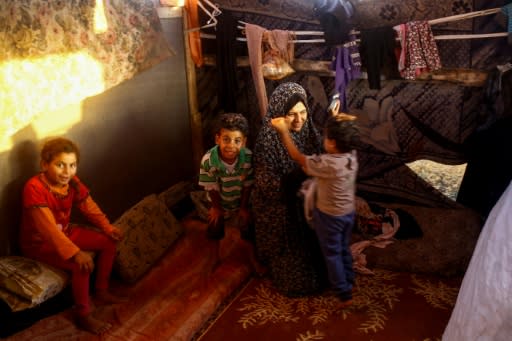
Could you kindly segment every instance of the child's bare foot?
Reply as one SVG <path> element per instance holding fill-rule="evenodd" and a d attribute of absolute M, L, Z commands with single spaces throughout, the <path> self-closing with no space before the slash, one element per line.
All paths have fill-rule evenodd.
<path fill-rule="evenodd" d="M 103 305 L 118 304 L 124 303 L 128 302 L 128 298 L 124 297 L 116 296 L 112 294 L 105 290 L 106 291 L 100 291 L 95 294 L 94 299 L 94 303 L 99 306 Z"/>
<path fill-rule="evenodd" d="M 97 335 L 103 334 L 109 330 L 112 326 L 112 325 L 106 322 L 103 322 L 95 318 L 90 314 L 83 316 L 77 316 L 75 317 L 78 327 L 82 329 Z"/>

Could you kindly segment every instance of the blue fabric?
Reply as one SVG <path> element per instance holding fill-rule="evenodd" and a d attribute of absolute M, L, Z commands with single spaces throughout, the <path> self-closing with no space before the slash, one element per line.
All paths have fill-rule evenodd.
<path fill-rule="evenodd" d="M 354 12 L 354 7 L 350 1 L 344 0 L 316 0 L 314 6 L 317 11 L 326 13 L 330 13 L 339 19 L 344 20 L 353 16 Z"/>
<path fill-rule="evenodd" d="M 355 219 L 355 212 L 342 216 L 333 216 L 326 214 L 315 208 L 313 211 L 313 224 L 326 264 L 330 284 L 335 293 L 341 296 L 345 296 L 351 292 L 355 276 L 353 269 L 353 261 L 350 249 L 350 241 Z"/>
<path fill-rule="evenodd" d="M 501 10 L 508 18 L 508 24 L 507 29 L 508 33 L 512 33 L 512 3 L 509 4 L 502 7 L 501 6 Z"/>
<path fill-rule="evenodd" d="M 323 29 L 324 33 L 325 41 L 327 45 L 336 45 L 343 44 L 348 38 L 349 32 L 352 26 L 350 19 L 354 13 L 354 7 L 348 0 L 315 0 L 314 6 L 314 10 Z"/>

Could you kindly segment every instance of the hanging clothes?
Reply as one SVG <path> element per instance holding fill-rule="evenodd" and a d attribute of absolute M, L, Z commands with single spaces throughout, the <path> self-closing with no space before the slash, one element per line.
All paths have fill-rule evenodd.
<path fill-rule="evenodd" d="M 268 100 L 261 66 L 262 58 L 262 40 L 265 29 L 257 25 L 249 24 L 245 24 L 245 30 L 247 41 L 248 53 L 252 76 L 258 101 L 259 110 L 262 117 L 266 114 L 268 104 Z"/>
<path fill-rule="evenodd" d="M 294 55 L 294 44 L 290 42 L 292 38 L 290 31 L 276 30 L 272 30 L 270 31 L 265 31 L 263 38 L 263 53 L 262 62 L 263 76 L 267 79 L 276 80 L 280 80 L 295 72 L 295 70 L 288 64 L 293 61 Z"/>
<path fill-rule="evenodd" d="M 216 53 L 217 71 L 217 82 L 218 104 L 219 108 L 225 112 L 237 112 L 236 101 L 236 95 L 238 87 L 236 76 L 236 60 L 235 47 L 236 43 L 237 23 L 231 13 L 224 12 L 219 15 L 216 29 L 217 33 L 217 49 Z"/>
<path fill-rule="evenodd" d="M 398 69 L 401 74 L 405 68 L 406 60 L 407 49 L 407 45 L 405 43 L 401 43 L 401 47 L 400 54 L 398 58 Z M 397 35 L 400 42 L 404 42 L 406 41 L 406 37 L 407 25 L 405 24 L 401 24 L 393 27 L 393 28 L 396 32 Z"/>
<path fill-rule="evenodd" d="M 354 8 L 351 2 L 344 0 L 315 0 L 314 10 L 319 20 L 324 32 L 325 41 L 327 45 L 337 45 L 345 43 L 348 39 L 349 33 L 352 27 L 350 20 L 354 13 Z"/>
<path fill-rule="evenodd" d="M 512 63 L 508 63 L 499 65 L 489 71 L 484 89 L 485 91 L 485 102 L 489 112 L 487 115 L 487 124 L 492 124 L 497 119 L 504 116 L 509 113 L 512 107 L 512 100 L 510 95 L 512 92 Z"/>
<path fill-rule="evenodd" d="M 397 59 L 395 54 L 396 42 L 395 38 L 396 34 L 392 27 L 383 27 L 361 30 L 361 41 L 359 51 L 360 51 L 362 66 L 366 68 L 368 79 L 370 89 L 380 89 L 381 74 L 385 75 L 387 79 L 396 79 L 400 78 Z"/>
<path fill-rule="evenodd" d="M 346 88 L 348 84 L 351 80 L 361 78 L 361 65 L 360 56 L 356 41 L 356 36 L 353 34 L 349 36 L 349 42 L 341 46 L 338 46 L 335 51 L 335 58 L 332 63 L 331 67 L 335 72 L 335 89 L 338 94 L 341 101 L 341 109 L 344 113 L 347 111 Z"/>
<path fill-rule="evenodd" d="M 268 105 L 268 101 L 262 67 L 262 47 L 263 39 L 266 39 L 269 46 L 277 49 L 276 53 L 286 58 L 287 62 L 293 60 L 294 47 L 291 41 L 293 37 L 293 32 L 282 30 L 273 30 L 269 31 L 257 25 L 247 23 L 245 26 L 245 30 L 247 41 L 248 52 L 251 70 L 260 112 L 260 113 L 263 118 L 266 114 Z"/>
<path fill-rule="evenodd" d="M 427 21 L 413 21 L 405 24 L 405 34 L 400 33 L 400 37 L 405 36 L 405 40 L 400 40 L 402 48 L 404 66 L 400 71 L 401 76 L 406 79 L 413 80 L 425 72 L 437 70 L 441 68 L 441 62 L 438 49 L 430 25 Z M 403 31 L 403 26 L 398 28 Z M 400 60 L 403 60 L 401 55 Z"/>
<path fill-rule="evenodd" d="M 188 37 L 191 57 L 197 67 L 201 67 L 204 62 L 202 51 L 201 40 L 199 31 L 188 31 Z M 186 0 L 185 3 L 186 12 L 187 16 L 188 28 L 195 28 L 199 27 L 198 0 Z"/>

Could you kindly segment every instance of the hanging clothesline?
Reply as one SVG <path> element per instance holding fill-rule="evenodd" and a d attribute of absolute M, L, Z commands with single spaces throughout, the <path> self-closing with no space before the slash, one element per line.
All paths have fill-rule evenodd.
<path fill-rule="evenodd" d="M 431 25 L 439 24 L 456 21 L 469 19 L 481 16 L 489 15 L 501 12 L 501 8 L 494 8 L 490 9 L 476 11 L 430 20 L 427 22 Z M 499 37 L 507 37 L 509 33 L 507 32 L 499 32 L 497 33 L 475 34 L 460 34 L 440 35 L 434 36 L 434 40 L 445 40 L 468 39 L 494 38 Z M 296 36 L 304 35 L 323 36 L 325 32 L 317 31 L 290 31 Z M 295 39 L 290 41 L 293 43 L 324 43 L 326 39 Z M 201 33 L 201 38 L 210 39 L 216 39 L 215 35 Z M 237 37 L 236 41 L 247 41 L 246 38 Z M 359 34 L 359 31 L 351 31 L 350 34 Z M 247 22 L 240 21 L 238 22 L 245 25 Z M 244 26 L 238 26 L 239 29 L 244 29 Z"/>
<path fill-rule="evenodd" d="M 505 32 L 501 32 L 497 33 L 477 34 L 462 34 L 444 35 L 440 35 L 434 36 L 434 40 L 446 40 L 469 39 L 494 38 L 501 37 L 507 37 L 509 33 Z M 294 39 L 289 42 L 296 43 L 324 43 L 326 39 Z M 199 37 L 206 39 L 216 39 L 216 35 L 212 34 L 201 33 Z M 235 39 L 238 41 L 245 42 L 248 39 L 239 37 Z M 301 33 L 296 31 L 295 31 L 294 34 Z"/>

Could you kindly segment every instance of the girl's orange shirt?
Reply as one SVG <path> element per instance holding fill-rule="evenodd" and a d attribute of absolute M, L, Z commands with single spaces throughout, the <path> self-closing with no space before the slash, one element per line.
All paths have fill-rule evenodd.
<path fill-rule="evenodd" d="M 102 229 L 105 233 L 110 234 L 113 228 L 108 219 L 91 197 L 88 188 L 75 176 L 67 186 L 58 188 L 49 184 L 44 177 L 44 173 L 40 173 L 27 181 L 23 191 L 23 204 L 22 221 L 20 235 L 20 245 L 23 253 L 30 256 L 48 250 L 53 250 L 64 259 L 69 259 L 80 250 L 68 237 L 71 230 L 69 225 L 72 207 L 77 207 L 93 225 Z"/>

